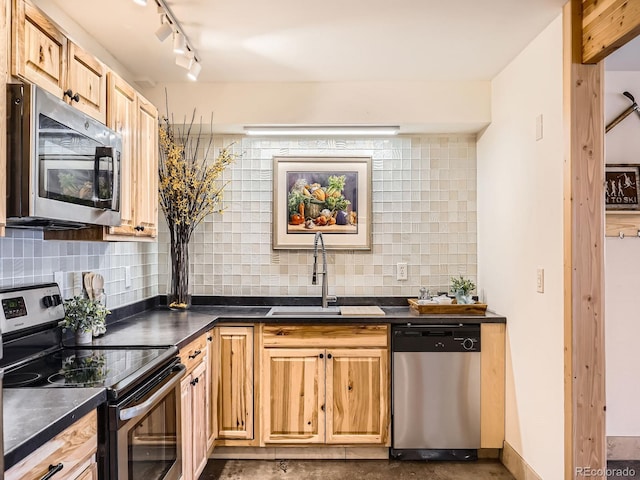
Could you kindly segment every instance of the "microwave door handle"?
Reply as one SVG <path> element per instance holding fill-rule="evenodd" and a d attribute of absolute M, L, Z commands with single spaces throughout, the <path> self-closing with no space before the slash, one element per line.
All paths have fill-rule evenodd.
<path fill-rule="evenodd" d="M 117 149 L 112 149 L 112 154 L 110 158 L 110 169 L 112 173 L 112 187 L 111 210 L 119 210 L 118 200 L 120 196 L 119 192 L 120 188 L 120 172 L 119 168 L 120 162 L 120 153 Z"/>
<path fill-rule="evenodd" d="M 94 162 L 94 206 L 103 210 L 109 209 L 104 205 L 108 201 L 114 202 L 112 197 L 104 199 L 100 198 L 99 192 L 100 166 L 100 160 L 103 158 L 107 158 L 111 159 L 111 164 L 113 161 L 113 157 L 116 150 L 112 147 L 96 147 L 96 150 Z"/>
<path fill-rule="evenodd" d="M 119 417 L 121 421 L 127 420 L 141 416 L 149 412 L 154 407 L 158 400 L 162 398 L 179 383 L 181 379 L 185 376 L 186 368 L 183 364 L 177 364 L 172 379 L 166 383 L 145 401 L 139 404 L 119 411 Z"/>

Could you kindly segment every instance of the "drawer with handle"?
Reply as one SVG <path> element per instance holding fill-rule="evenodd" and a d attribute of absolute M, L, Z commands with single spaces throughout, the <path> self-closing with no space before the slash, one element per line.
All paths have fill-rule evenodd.
<path fill-rule="evenodd" d="M 36 450 L 28 456 L 5 472 L 5 480 L 74 480 L 78 478 L 88 478 L 84 474 L 95 468 L 95 456 L 97 448 L 97 416 L 95 410 L 82 418 Z"/>
<path fill-rule="evenodd" d="M 196 366 L 198 365 L 207 354 L 208 346 L 210 342 L 208 339 L 208 334 L 205 333 L 188 344 L 183 348 L 180 349 L 179 354 L 181 361 L 185 366 L 187 370 L 187 374 Z"/>

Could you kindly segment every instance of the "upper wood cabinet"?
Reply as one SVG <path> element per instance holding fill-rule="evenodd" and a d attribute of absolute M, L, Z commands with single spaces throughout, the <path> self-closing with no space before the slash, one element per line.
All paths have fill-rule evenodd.
<path fill-rule="evenodd" d="M 107 125 L 122 135 L 121 180 L 121 226 L 111 227 L 108 232 L 112 240 L 118 240 L 118 236 L 125 236 L 127 241 L 133 237 L 139 239 L 149 239 L 157 237 L 158 199 L 158 115 L 156 108 L 116 74 L 110 72 L 108 76 L 108 103 L 109 107 Z"/>
<path fill-rule="evenodd" d="M 106 123 L 107 108 L 106 97 L 106 66 L 71 41 L 37 8 L 25 0 L 14 0 L 12 64 L 12 73 L 26 81 L 36 84 L 100 121 Z"/>
<path fill-rule="evenodd" d="M 0 172 L 4 172 L 0 177 L 0 237 L 5 235 L 6 211 L 6 151 L 6 143 L 7 139 L 6 130 L 6 101 L 0 101 Z M 9 44 L 8 27 L 8 0 L 0 0 L 0 44 L 5 46 Z M 5 92 L 8 75 L 8 52 L 6 47 L 0 49 L 0 91 Z"/>
<path fill-rule="evenodd" d="M 126 82 L 113 72 L 108 72 L 108 106 L 107 125 L 121 135 L 122 143 L 120 179 L 120 193 L 121 225 L 113 227 L 96 227 L 78 230 L 46 231 L 43 238 L 51 240 L 122 241 L 154 241 L 157 236 L 158 206 L 158 116 L 157 109 Z"/>

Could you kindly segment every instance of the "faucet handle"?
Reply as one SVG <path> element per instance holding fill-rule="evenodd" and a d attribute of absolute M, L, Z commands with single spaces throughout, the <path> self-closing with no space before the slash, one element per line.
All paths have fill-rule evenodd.
<path fill-rule="evenodd" d="M 326 299 L 328 303 L 329 302 L 333 303 L 337 302 L 337 296 L 333 295 L 327 295 Z"/>

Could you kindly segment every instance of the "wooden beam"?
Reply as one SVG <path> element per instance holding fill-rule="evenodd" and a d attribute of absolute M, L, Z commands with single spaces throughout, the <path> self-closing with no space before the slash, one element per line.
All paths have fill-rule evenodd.
<path fill-rule="evenodd" d="M 582 5 L 583 13 L 582 26 L 583 34 L 582 63 L 590 64 L 599 62 L 611 53 L 635 37 L 640 33 L 640 2 L 636 0 L 583 0 Z"/>
<path fill-rule="evenodd" d="M 604 290 L 604 144 L 603 69 L 602 62 L 596 65 L 584 65 L 580 63 L 581 43 L 579 33 L 583 24 L 581 16 L 583 6 L 581 0 L 573 0 L 564 6 L 564 124 L 565 131 L 564 208 L 565 360 L 565 479 L 578 479 L 579 468 L 602 469 L 606 468 L 605 409 Z"/>

